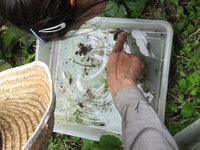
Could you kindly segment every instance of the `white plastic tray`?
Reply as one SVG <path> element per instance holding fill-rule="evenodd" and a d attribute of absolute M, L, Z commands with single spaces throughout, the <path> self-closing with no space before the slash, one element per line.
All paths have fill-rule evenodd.
<path fill-rule="evenodd" d="M 110 96 L 108 96 L 109 110 L 111 111 L 98 111 L 98 105 L 97 107 L 96 116 L 100 116 L 95 123 L 91 123 L 92 117 L 91 119 L 89 115 L 90 120 L 85 122 L 79 120 L 70 119 L 70 113 L 66 110 L 75 108 L 78 104 L 81 110 L 85 109 L 83 108 L 82 104 L 76 102 L 75 106 L 71 103 L 67 105 L 67 97 L 71 94 L 68 89 L 72 86 L 74 88 L 81 88 L 75 83 L 69 84 L 69 76 L 68 72 L 74 69 L 73 76 L 80 73 L 76 71 L 82 69 L 80 65 L 74 64 L 72 62 L 71 57 L 77 57 L 73 54 L 78 50 L 78 42 L 86 42 L 86 38 L 85 34 L 81 35 L 77 34 L 80 36 L 75 36 L 68 38 L 63 41 L 57 41 L 52 43 L 44 44 L 37 42 L 36 55 L 36 59 L 44 62 L 49 65 L 52 75 L 55 87 L 55 91 L 57 96 L 57 99 L 55 115 L 55 124 L 54 131 L 57 132 L 90 139 L 94 140 L 98 140 L 101 135 L 107 134 L 120 135 L 121 133 L 121 122 L 120 116 L 112 103 L 110 105 Z M 151 92 L 155 94 L 151 104 L 162 120 L 164 120 L 166 97 L 168 81 L 169 66 L 170 62 L 172 39 L 173 35 L 173 31 L 170 25 L 166 21 L 146 20 L 121 19 L 111 18 L 98 18 L 98 17 L 86 23 L 88 24 L 81 28 L 85 28 L 94 29 L 98 27 L 101 30 L 110 30 L 125 29 L 129 31 L 136 30 L 146 33 L 148 42 L 150 46 L 149 47 L 154 53 L 158 59 L 148 58 L 149 57 L 144 58 L 147 64 L 148 64 L 146 72 L 147 76 L 143 82 L 143 86 Z M 133 53 L 138 54 L 138 51 L 134 44 L 131 44 L 131 52 Z M 90 103 L 84 108 L 88 108 L 83 111 L 87 111 L 92 116 L 94 111 L 89 111 L 90 108 L 87 106 L 91 104 Z M 78 109 L 78 115 L 83 115 Z M 135 39 L 128 39 L 130 43 Z M 95 109 L 95 106 L 92 106 L 92 109 Z M 77 81 L 77 78 L 73 79 L 73 80 Z M 105 119 L 105 123 L 101 121 Z"/>

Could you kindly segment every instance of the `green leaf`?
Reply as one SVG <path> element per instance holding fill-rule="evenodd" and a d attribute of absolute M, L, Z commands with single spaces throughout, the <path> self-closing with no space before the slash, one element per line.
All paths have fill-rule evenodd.
<path fill-rule="evenodd" d="M 177 84 L 175 84 L 173 88 L 170 90 L 174 93 L 175 93 L 179 91 L 179 88 Z"/>
<path fill-rule="evenodd" d="M 12 52 L 17 42 L 17 38 L 13 32 L 13 31 L 12 29 L 8 29 L 6 32 L 6 33 L 3 38 L 3 48 L 5 52 L 5 54 L 3 54 L 7 57 L 5 58 L 11 58 L 12 56 Z"/>
<path fill-rule="evenodd" d="M 192 116 L 194 115 L 192 114 L 194 114 L 196 110 L 195 109 L 194 104 L 190 103 L 185 103 L 183 106 L 182 111 L 181 109 L 181 114 L 184 118 L 188 118 Z"/>
<path fill-rule="evenodd" d="M 100 148 L 103 150 L 121 150 L 122 148 L 122 143 L 117 137 L 109 135 L 104 135 L 106 136 L 102 136 L 100 139 L 100 143 L 99 141 L 100 145 Z"/>
<path fill-rule="evenodd" d="M 195 27 L 190 23 L 187 27 L 187 31 L 190 32 L 194 31 Z"/>
<path fill-rule="evenodd" d="M 79 137 L 72 136 L 71 139 L 74 141 L 80 141 L 82 139 Z"/>
<path fill-rule="evenodd" d="M 179 83 L 179 88 L 186 89 L 187 88 L 187 84 L 185 79 L 181 79 L 180 81 L 179 79 L 178 85 Z"/>
<path fill-rule="evenodd" d="M 172 111 L 176 113 L 178 112 L 178 106 L 175 104 L 172 103 L 167 106 L 172 110 L 170 111 Z"/>
<path fill-rule="evenodd" d="M 12 66 L 4 61 L 5 60 L 0 60 L 0 72 L 8 69 L 12 68 Z"/>
<path fill-rule="evenodd" d="M 28 55 L 27 60 L 26 58 L 25 64 L 29 63 L 33 61 L 35 57 L 35 54 L 31 54 L 33 55 Z"/>
<path fill-rule="evenodd" d="M 195 84 L 195 80 L 193 76 L 194 75 L 189 75 L 188 78 L 189 82 L 193 84 Z"/>
<path fill-rule="evenodd" d="M 178 8 L 179 4 L 179 0 L 171 0 L 171 2 L 173 2 Z"/>
<path fill-rule="evenodd" d="M 105 10 L 101 15 L 101 16 L 110 17 L 125 18 L 127 17 L 127 13 L 126 8 L 122 5 L 121 5 L 114 1 L 109 1 Z"/>
<path fill-rule="evenodd" d="M 194 9 L 193 8 L 192 6 L 189 10 L 189 16 L 192 20 L 193 17 L 194 19 L 197 18 L 197 14 L 196 14 Z"/>
<path fill-rule="evenodd" d="M 177 13 L 183 16 L 184 16 L 184 8 L 182 6 L 178 6 L 177 9 Z"/>
<path fill-rule="evenodd" d="M 199 103 L 200 105 L 200 98 L 197 98 L 195 102 L 197 106 Z"/>
<path fill-rule="evenodd" d="M 15 55 L 16 51 L 14 50 L 19 49 L 18 47 L 22 48 L 23 49 L 22 56 L 22 57 L 26 57 L 27 55 L 23 52 L 28 51 L 28 50 L 33 43 L 35 39 L 33 35 L 28 35 L 22 31 L 16 28 L 8 28 L 6 31 L 2 41 L 3 41 L 3 50 L 5 58 L 13 59 L 11 58 Z"/>
<path fill-rule="evenodd" d="M 183 101 L 184 99 L 184 94 L 179 94 L 179 98 L 178 96 L 179 100 Z"/>
<path fill-rule="evenodd" d="M 185 21 L 181 21 L 183 22 L 178 22 L 176 26 L 176 30 L 180 31 L 185 27 L 186 23 Z"/>
<path fill-rule="evenodd" d="M 180 74 L 180 76 L 185 77 L 186 77 L 186 75 L 181 69 Z"/>
<path fill-rule="evenodd" d="M 131 18 L 136 18 L 140 16 L 143 12 L 146 5 L 149 0 L 124 0 L 123 3 L 124 5 L 127 9 L 128 13 L 128 17 Z"/>
<path fill-rule="evenodd" d="M 193 96 L 196 96 L 198 91 L 199 90 L 193 89 L 190 94 Z"/>
<path fill-rule="evenodd" d="M 90 140 L 86 139 L 82 139 L 83 143 L 82 150 L 92 150 L 93 145 L 95 141 Z"/>
<path fill-rule="evenodd" d="M 181 127 L 180 123 L 178 122 L 179 123 L 175 122 L 169 122 L 169 129 L 171 134 L 173 135 L 178 132 L 181 131 L 182 128 Z"/>
<path fill-rule="evenodd" d="M 198 72 L 194 72 L 193 75 L 194 79 L 196 83 L 200 83 L 200 76 Z"/>
<path fill-rule="evenodd" d="M 13 34 L 12 30 L 8 29 L 6 33 L 3 38 L 3 48 L 5 49 L 9 47 L 14 47 L 12 46 L 16 44 L 12 42 L 15 40 L 15 34 Z"/>

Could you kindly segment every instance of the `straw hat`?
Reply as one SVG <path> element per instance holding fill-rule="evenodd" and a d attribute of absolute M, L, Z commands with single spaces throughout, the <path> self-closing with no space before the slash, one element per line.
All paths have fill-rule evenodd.
<path fill-rule="evenodd" d="M 24 66 L 11 69 L 0 73 L 0 150 L 9 150 L 32 149 L 37 149 L 39 150 L 47 148 L 49 140 L 51 136 L 53 125 L 53 121 L 54 102 L 52 88 L 52 83 L 50 75 L 48 68 L 44 63 L 36 61 L 30 64 Z"/>

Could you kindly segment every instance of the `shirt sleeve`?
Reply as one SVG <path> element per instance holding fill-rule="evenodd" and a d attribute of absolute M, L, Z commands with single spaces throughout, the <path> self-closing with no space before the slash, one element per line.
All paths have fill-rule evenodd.
<path fill-rule="evenodd" d="M 122 89 L 118 91 L 114 99 L 114 103 L 122 118 L 122 138 L 124 142 L 125 148 L 127 150 L 178 150 L 177 144 L 155 112 L 152 107 L 148 104 L 142 92 L 136 87 L 128 87 Z"/>

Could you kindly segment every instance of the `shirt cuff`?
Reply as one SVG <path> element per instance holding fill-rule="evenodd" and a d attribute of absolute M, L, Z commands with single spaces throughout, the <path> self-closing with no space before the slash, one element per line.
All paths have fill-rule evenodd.
<path fill-rule="evenodd" d="M 134 109 L 136 109 L 138 105 L 138 103 L 142 101 L 143 103 L 147 103 L 146 99 L 143 94 L 137 87 L 138 86 L 133 86 L 129 87 L 123 88 L 119 90 L 114 98 L 114 103 L 117 109 L 121 115 L 121 116 L 123 115 L 125 110 L 126 110 L 125 108 L 129 105 Z"/>

